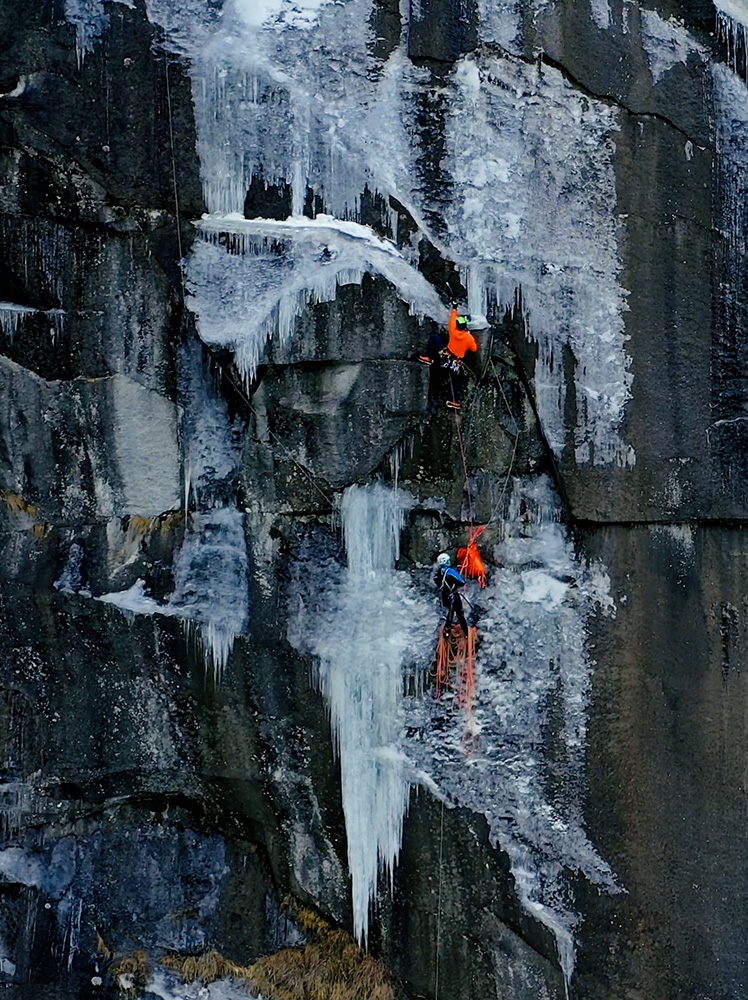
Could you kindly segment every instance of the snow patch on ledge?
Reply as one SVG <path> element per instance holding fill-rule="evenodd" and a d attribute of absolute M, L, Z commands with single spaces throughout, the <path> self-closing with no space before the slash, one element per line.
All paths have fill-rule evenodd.
<path fill-rule="evenodd" d="M 366 273 L 383 277 L 391 283 L 417 316 L 427 315 L 445 324 L 449 313 L 433 287 L 392 243 L 377 236 L 369 227 L 324 215 L 311 219 L 296 216 L 283 221 L 260 219 L 247 220 L 235 213 L 224 215 L 206 215 L 196 225 L 199 237 L 187 262 L 187 287 L 192 294 L 188 305 L 196 313 L 201 340 L 210 345 L 226 347 L 234 351 L 236 364 L 246 379 L 252 380 L 268 339 L 277 338 L 282 345 L 289 341 L 297 319 L 309 304 L 334 300 L 339 285 L 360 284 Z"/>
<path fill-rule="evenodd" d="M 309 29 L 316 23 L 321 8 L 334 0 L 235 0 L 235 8 L 242 21 L 251 28 L 258 28 L 264 25 L 279 30 L 287 27 L 302 29 Z"/>
<path fill-rule="evenodd" d="M 161 1000 L 256 1000 L 257 996 L 249 987 L 248 983 L 232 979 L 220 979 L 207 984 L 200 981 L 188 983 L 183 981 L 180 976 L 157 968 L 145 986 L 146 995 L 157 997 Z M 127 980 L 127 976 L 119 975 L 119 984 L 123 990 L 132 991 L 134 984 Z"/>

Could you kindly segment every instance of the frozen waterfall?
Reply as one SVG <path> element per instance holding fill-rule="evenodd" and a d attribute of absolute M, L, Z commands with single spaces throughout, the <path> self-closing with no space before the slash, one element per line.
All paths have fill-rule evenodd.
<path fill-rule="evenodd" d="M 512 306 L 520 289 L 529 338 L 539 344 L 535 377 L 538 407 L 548 441 L 559 456 L 571 435 L 576 463 L 633 465 L 636 455 L 622 432 L 632 381 L 624 324 L 627 294 L 620 281 L 622 266 L 613 161 L 619 121 L 614 106 L 577 91 L 557 68 L 526 64 L 513 41 L 522 34 L 519 8 L 508 4 L 479 4 L 483 41 L 499 41 L 502 51 L 468 55 L 456 62 L 440 97 L 444 109 L 439 136 L 424 132 L 422 105 L 433 84 L 427 69 L 409 60 L 406 18 L 399 43 L 383 62 L 372 53 L 372 0 L 349 0 L 337 3 L 233 0 L 222 5 L 147 0 L 147 17 L 164 31 L 164 45 L 189 60 L 204 195 L 209 214 L 186 264 L 202 338 L 235 348 L 239 366 L 251 376 L 269 335 L 286 336 L 304 306 L 333 297 L 336 286 L 374 272 L 392 282 L 414 311 L 439 318 L 438 297 L 417 269 L 421 237 L 466 276 L 472 313 Z M 267 238 L 268 249 L 253 257 L 263 238 L 256 221 L 241 235 L 246 195 L 253 181 L 290 191 L 288 219 L 274 225 L 287 231 Z M 360 217 L 364 190 L 379 197 L 402 258 L 355 244 L 341 228 Z M 66 15 L 77 27 L 80 51 L 90 49 L 107 25 L 103 0 L 66 0 Z M 423 148 L 435 141 L 442 143 L 446 194 L 423 173 Z M 566 428 L 567 382 L 562 358 L 568 348 L 576 361 L 573 377 L 578 425 Z M 320 205 L 339 232 L 288 232 L 296 223 L 311 226 L 309 200 Z M 417 231 L 399 235 L 392 199 L 405 209 Z M 282 261 L 273 257 L 272 241 L 284 243 Z M 725 9 L 742 8 L 742 0 L 719 0 Z"/>
<path fill-rule="evenodd" d="M 367 941 L 370 902 L 375 899 L 379 871 L 392 873 L 401 845 L 403 818 L 407 808 L 411 781 L 407 761 L 401 750 L 403 670 L 428 625 L 429 605 L 412 592 L 408 574 L 395 571 L 404 516 L 413 499 L 406 494 L 376 484 L 367 487 L 353 486 L 344 493 L 340 507 L 348 564 L 339 583 L 324 596 L 328 608 L 315 620 L 310 645 L 318 660 L 318 681 L 330 713 L 341 769 L 342 793 L 352 885 L 354 932 L 359 941 Z"/>

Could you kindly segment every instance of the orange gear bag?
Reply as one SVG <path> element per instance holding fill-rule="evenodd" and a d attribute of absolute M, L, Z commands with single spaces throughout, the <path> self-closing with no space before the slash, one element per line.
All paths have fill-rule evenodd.
<path fill-rule="evenodd" d="M 463 576 L 477 579 L 482 589 L 486 586 L 486 567 L 477 545 L 477 539 L 486 526 L 482 526 L 474 532 L 471 528 L 471 535 L 467 546 L 459 549 L 457 553 L 457 559 L 459 570 Z"/>

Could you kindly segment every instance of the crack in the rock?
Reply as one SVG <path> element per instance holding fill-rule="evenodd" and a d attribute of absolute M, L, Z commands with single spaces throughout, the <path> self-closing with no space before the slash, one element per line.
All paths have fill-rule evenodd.
<path fill-rule="evenodd" d="M 603 94 L 597 93 L 572 74 L 561 62 L 541 50 L 540 61 L 544 64 L 558 70 L 573 87 L 591 98 L 620 108 L 628 114 L 636 118 L 646 118 L 661 122 L 680 134 L 699 148 L 705 148 L 700 141 L 689 135 L 687 131 L 665 115 L 654 111 L 638 111 L 628 106 L 621 98 L 611 94 Z"/>
<path fill-rule="evenodd" d="M 748 518 L 731 517 L 719 517 L 711 518 L 699 515 L 684 519 L 650 518 L 610 520 L 599 520 L 589 517 L 575 517 L 573 523 L 577 529 L 623 528 L 674 527 L 690 528 L 699 530 L 720 529 L 727 529 L 744 531 Z"/>
<path fill-rule="evenodd" d="M 542 50 L 533 58 L 517 53 L 495 43 L 481 45 L 475 54 L 494 55 L 535 66 L 539 64 L 545 65 L 557 70 L 572 87 L 590 98 L 619 108 L 635 118 L 648 118 L 661 122 L 676 131 L 700 149 L 709 148 L 703 146 L 702 142 L 690 136 L 687 131 L 663 114 L 653 111 L 636 110 L 628 105 L 619 97 L 613 94 L 598 93 L 581 81 L 561 62 Z"/>

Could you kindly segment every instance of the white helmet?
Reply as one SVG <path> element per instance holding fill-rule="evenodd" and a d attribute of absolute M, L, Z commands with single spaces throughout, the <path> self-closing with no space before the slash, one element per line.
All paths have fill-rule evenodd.
<path fill-rule="evenodd" d="M 450 557 L 447 553 L 443 552 L 438 555 L 437 560 L 437 565 L 441 567 L 450 565 Z"/>

